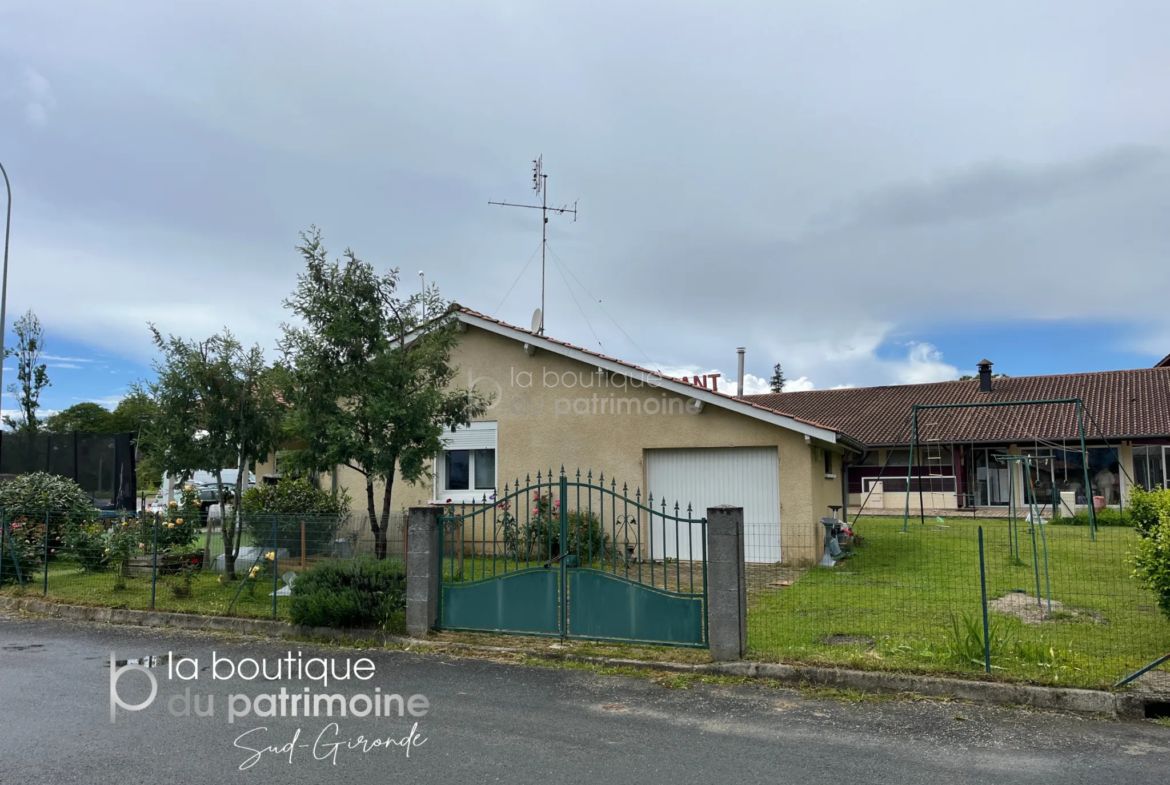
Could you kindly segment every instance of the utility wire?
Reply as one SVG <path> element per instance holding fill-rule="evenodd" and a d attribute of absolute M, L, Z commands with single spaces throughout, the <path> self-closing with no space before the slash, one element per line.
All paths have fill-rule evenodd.
<path fill-rule="evenodd" d="M 521 278 L 531 264 L 537 252 L 539 252 L 541 246 L 539 244 L 507 292 L 504 297 L 493 311 L 491 315 L 493 318 L 510 295 Z"/>
<path fill-rule="evenodd" d="M 575 294 L 564 273 L 564 266 L 560 259 L 554 255 L 554 260 L 557 264 L 557 269 L 566 285 L 569 292 L 577 307 L 599 347 L 601 348 L 604 354 L 605 348 L 596 333 Z"/>
<path fill-rule="evenodd" d="M 559 257 L 551 247 L 546 245 L 549 251 L 556 260 L 562 264 L 572 277 L 591 299 L 595 301 L 603 312 L 617 328 L 642 356 L 647 362 L 652 367 L 661 375 L 661 370 L 622 327 L 604 307 L 601 300 L 595 297 L 575 275 L 569 267 Z"/>

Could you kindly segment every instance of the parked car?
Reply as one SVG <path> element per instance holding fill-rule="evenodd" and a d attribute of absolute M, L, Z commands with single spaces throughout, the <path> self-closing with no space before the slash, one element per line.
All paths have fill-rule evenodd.
<path fill-rule="evenodd" d="M 174 498 L 177 503 L 182 504 L 185 492 L 197 493 L 201 510 L 206 513 L 207 509 L 218 501 L 217 488 L 214 474 L 206 471 L 196 471 L 189 480 L 183 483 L 175 483 Z M 154 499 L 148 502 L 147 507 L 148 512 L 162 512 L 167 506 L 167 492 L 168 476 L 164 474 L 160 488 Z M 222 481 L 229 496 L 233 494 L 238 471 L 234 469 L 225 469 L 222 473 Z M 249 473 L 246 489 L 255 486 L 255 474 Z M 184 490 L 190 487 L 191 491 Z"/>

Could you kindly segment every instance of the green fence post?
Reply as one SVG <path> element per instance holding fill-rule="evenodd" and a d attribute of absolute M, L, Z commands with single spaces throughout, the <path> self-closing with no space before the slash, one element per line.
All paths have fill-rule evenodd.
<path fill-rule="evenodd" d="M 48 579 L 49 545 L 50 517 L 50 512 L 46 510 L 45 517 L 45 528 L 43 562 L 43 595 L 47 595 Z"/>
<path fill-rule="evenodd" d="M 6 533 L 8 541 L 8 551 L 11 556 L 17 578 L 18 585 L 22 588 L 24 587 L 23 579 L 18 556 L 16 551 L 17 547 L 12 535 L 10 531 L 7 531 L 8 526 L 7 521 L 7 510 L 0 512 L 0 533 Z M 4 548 L 0 547 L 0 553 Z"/>
<path fill-rule="evenodd" d="M 559 480 L 559 503 L 560 547 L 559 557 L 560 563 L 561 597 L 561 634 L 562 640 L 568 633 L 568 588 L 567 584 L 568 576 L 568 513 L 567 509 L 568 481 L 563 468 Z"/>
<path fill-rule="evenodd" d="M 912 424 L 910 444 L 910 457 L 908 462 L 907 479 L 904 513 L 903 529 L 903 533 L 907 533 L 907 529 L 909 513 L 910 488 L 913 466 L 913 459 L 915 451 L 917 438 L 917 417 L 918 405 L 912 406 Z"/>
<path fill-rule="evenodd" d="M 151 588 L 151 610 L 155 610 L 157 577 L 158 571 L 158 542 L 159 520 L 156 515 L 154 522 L 153 533 L 152 583 Z"/>
<path fill-rule="evenodd" d="M 985 667 L 987 673 L 991 673 L 988 605 L 985 566 L 983 526 L 978 526 L 978 540 L 981 588 Z"/>
<path fill-rule="evenodd" d="M 1031 495 L 1030 502 L 1030 507 L 1036 507 L 1035 512 L 1030 512 L 1035 521 L 1035 526 L 1040 529 L 1042 547 L 1044 556 L 1045 578 L 1045 591 L 1047 599 L 1049 619 L 1052 615 L 1050 577 L 1048 563 L 1048 556 L 1046 542 L 1046 537 L 1039 514 L 1039 505 L 1036 499 L 1035 491 L 1030 472 L 1030 467 L 1026 465 L 1028 469 L 1028 488 Z"/>
<path fill-rule="evenodd" d="M 1013 539 L 1013 528 L 1016 522 L 1015 499 L 1014 476 L 1014 466 L 1012 466 L 1009 475 L 1009 515 L 1008 519 L 1009 541 L 1009 556 L 1014 555 L 1018 560 L 1019 556 L 1018 533 Z M 1013 540 L 1014 542 L 1014 554 L 1013 551 Z"/>
<path fill-rule="evenodd" d="M 273 558 L 273 600 L 272 604 L 273 620 L 277 620 L 277 603 L 278 577 L 279 573 L 278 566 L 278 556 L 279 534 L 278 526 L 279 518 L 275 514 L 273 517 L 273 548 L 272 552 Z"/>
<path fill-rule="evenodd" d="M 1033 562 L 1038 606 L 1042 606 L 1042 601 L 1039 572 L 1039 554 L 1036 539 L 1036 531 L 1038 524 L 1029 511 L 1030 524 L 1029 529 L 1033 551 Z"/>
<path fill-rule="evenodd" d="M 1091 541 L 1095 541 L 1095 535 L 1096 521 L 1092 487 L 1090 483 L 1088 466 L 1089 458 L 1087 451 L 1084 428 L 1083 402 L 1079 397 L 1076 401 L 1076 406 L 1080 444 L 1084 477 L 1086 498 L 1089 516 Z"/>

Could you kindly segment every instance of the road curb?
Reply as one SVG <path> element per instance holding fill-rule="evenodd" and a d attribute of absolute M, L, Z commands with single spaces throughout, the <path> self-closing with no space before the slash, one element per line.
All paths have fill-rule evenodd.
<path fill-rule="evenodd" d="M 395 647 L 517 655 L 611 667 L 766 679 L 795 686 L 810 685 L 877 693 L 906 693 L 990 704 L 1023 706 L 1131 719 L 1144 719 L 1147 701 L 1156 699 L 1141 694 L 1082 689 L 1045 687 L 871 671 L 857 671 L 809 666 L 740 661 L 698 664 L 590 656 L 559 650 L 516 648 L 412 638 L 377 631 L 298 626 L 278 621 L 57 604 L 30 598 L 0 597 L 0 608 L 69 620 L 197 631 L 228 632 L 269 637 L 311 639 L 325 642 L 370 640 Z"/>

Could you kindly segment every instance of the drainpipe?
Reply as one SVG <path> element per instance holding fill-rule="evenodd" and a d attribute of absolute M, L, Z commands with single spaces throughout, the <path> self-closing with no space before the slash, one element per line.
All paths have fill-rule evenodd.
<path fill-rule="evenodd" d="M 853 459 L 853 455 L 846 450 L 843 450 L 840 457 L 841 467 L 841 487 L 843 518 L 844 523 L 848 526 L 849 492 L 849 485 L 848 481 L 849 469 Z"/>
<path fill-rule="evenodd" d="M 737 347 L 738 361 L 737 388 L 737 396 L 741 398 L 744 394 L 744 371 L 745 351 L 744 347 Z"/>

